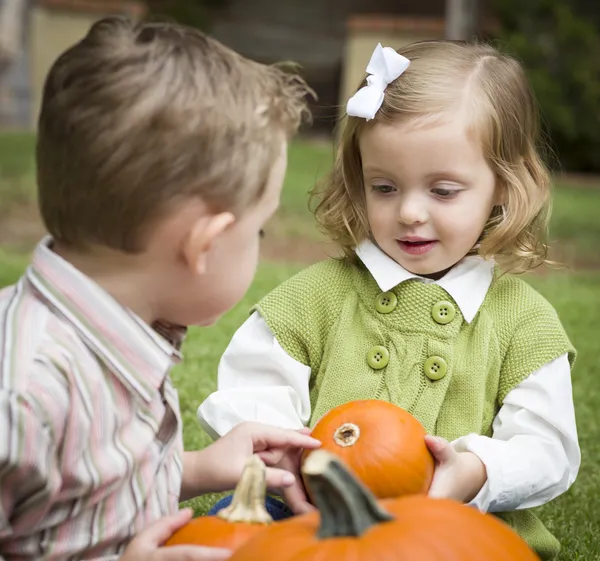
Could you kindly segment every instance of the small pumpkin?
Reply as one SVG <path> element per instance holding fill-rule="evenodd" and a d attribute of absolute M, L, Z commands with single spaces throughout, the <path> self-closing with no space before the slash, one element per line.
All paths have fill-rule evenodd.
<path fill-rule="evenodd" d="M 426 431 L 419 421 L 405 410 L 389 402 L 378 400 L 358 400 L 343 404 L 329 411 L 318 421 L 310 434 L 323 443 L 320 449 L 328 450 L 337 455 L 378 498 L 392 498 L 410 494 L 427 494 L 432 481 L 434 470 L 434 460 L 425 443 Z M 304 460 L 310 455 L 311 451 L 306 451 L 303 456 Z"/>
<path fill-rule="evenodd" d="M 250 561 L 274 559 L 278 561 L 319 561 L 324 560 L 347 561 L 417 561 L 539 561 L 538 557 L 518 535 L 499 519 L 454 501 L 415 495 L 379 501 L 351 473 L 336 456 L 324 450 L 315 450 L 304 464 L 304 476 L 319 512 L 314 512 L 276 523 L 247 542 L 231 556 L 230 561 Z"/>
<path fill-rule="evenodd" d="M 265 465 L 258 455 L 253 455 L 247 461 L 239 482 L 235 489 L 231 504 L 218 512 L 215 516 L 203 516 L 195 518 L 179 529 L 165 542 L 164 546 L 187 545 L 198 545 L 225 548 L 234 551 L 249 539 L 265 529 L 273 520 L 265 508 L 266 484 L 266 470 Z"/>

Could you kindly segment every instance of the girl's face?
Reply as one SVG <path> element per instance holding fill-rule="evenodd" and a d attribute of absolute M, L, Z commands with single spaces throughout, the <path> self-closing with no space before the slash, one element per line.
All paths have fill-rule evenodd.
<path fill-rule="evenodd" d="M 366 209 L 372 237 L 384 252 L 410 272 L 424 276 L 433 276 L 445 272 L 470 252 L 478 240 L 497 200 L 495 176 L 484 157 L 481 144 L 466 128 L 459 118 L 452 117 L 427 123 L 415 122 L 388 124 L 378 123 L 365 129 L 359 140 L 366 200 Z"/>

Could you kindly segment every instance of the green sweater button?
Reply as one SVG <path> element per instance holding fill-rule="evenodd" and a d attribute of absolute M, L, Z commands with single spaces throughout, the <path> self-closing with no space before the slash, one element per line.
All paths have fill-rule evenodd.
<path fill-rule="evenodd" d="M 442 358 L 438 356 L 432 356 L 425 361 L 424 366 L 424 371 L 426 376 L 430 379 L 434 381 L 442 379 L 446 375 L 447 371 L 447 365 L 446 361 Z"/>
<path fill-rule="evenodd" d="M 385 314 L 389 313 L 396 309 L 398 301 L 396 295 L 392 292 L 385 292 L 378 295 L 375 305 L 376 310 L 380 313 Z"/>
<path fill-rule="evenodd" d="M 433 306 L 432 311 L 432 316 L 435 322 L 439 324 L 444 325 L 452 322 L 456 315 L 456 310 L 454 306 L 451 302 L 447 301 L 440 301 Z"/>
<path fill-rule="evenodd" d="M 381 369 L 387 366 L 389 362 L 389 351 L 385 347 L 381 346 L 373 346 L 369 351 L 367 355 L 367 362 L 370 367 L 376 370 Z"/>

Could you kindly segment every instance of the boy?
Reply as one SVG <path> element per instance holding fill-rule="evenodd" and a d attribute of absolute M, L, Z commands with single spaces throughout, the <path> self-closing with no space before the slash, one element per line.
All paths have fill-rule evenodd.
<path fill-rule="evenodd" d="M 17 285 L 0 292 L 0 560 L 120 559 L 124 561 L 171 559 L 225 559 L 229 552 L 199 548 L 160 548 L 163 542 L 191 517 L 189 510 L 177 514 L 178 502 L 205 492 L 232 488 L 239 477 L 246 457 L 257 451 L 274 465 L 288 449 L 315 448 L 319 443 L 302 433 L 248 424 L 200 452 L 183 452 L 178 399 L 168 370 L 180 360 L 179 348 L 184 330 L 175 326 L 210 324 L 244 295 L 256 269 L 261 228 L 277 207 L 286 166 L 287 142 L 305 113 L 306 84 L 296 76 L 246 60 L 200 32 L 174 24 L 154 23 L 135 25 L 123 18 L 107 18 L 96 23 L 82 41 L 64 53 L 54 64 L 46 81 L 39 123 L 37 150 L 37 175 L 40 210 L 50 236 L 37 247 L 31 266 Z M 293 485 L 294 475 L 271 466 L 267 478 L 271 489 Z"/>

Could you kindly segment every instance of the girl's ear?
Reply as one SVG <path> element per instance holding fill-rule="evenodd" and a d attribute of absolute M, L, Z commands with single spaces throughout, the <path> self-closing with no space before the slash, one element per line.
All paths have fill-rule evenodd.
<path fill-rule="evenodd" d="M 506 205 L 508 197 L 507 196 L 507 186 L 497 178 L 496 181 L 494 196 L 493 206 L 502 206 Z"/>
<path fill-rule="evenodd" d="M 194 275 L 202 275 L 207 271 L 208 255 L 210 249 L 215 240 L 225 232 L 235 221 L 235 217 L 230 211 L 217 214 L 211 214 L 203 216 L 194 222 L 184 240 L 183 247 L 183 256 L 186 264 L 190 269 Z"/>

